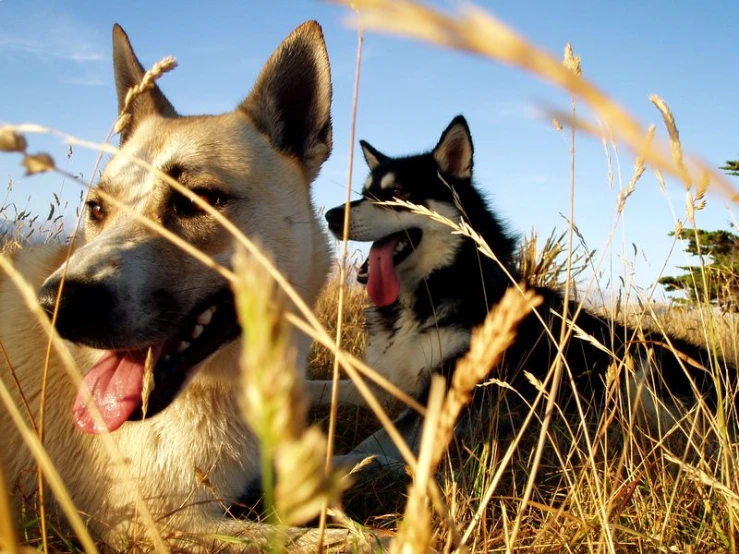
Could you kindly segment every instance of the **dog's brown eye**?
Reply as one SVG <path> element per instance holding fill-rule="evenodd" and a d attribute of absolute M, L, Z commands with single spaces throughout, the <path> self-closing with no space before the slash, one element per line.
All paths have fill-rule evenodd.
<path fill-rule="evenodd" d="M 89 219 L 95 221 L 101 221 L 105 216 L 105 211 L 100 203 L 92 200 L 89 200 L 87 204 Z"/>
<path fill-rule="evenodd" d="M 177 213 L 182 217 L 191 217 L 207 213 L 194 201 L 181 194 L 175 194 L 174 201 L 174 207 Z M 192 189 L 191 192 L 195 194 L 201 199 L 209 205 L 215 208 L 220 208 L 227 202 L 227 196 L 220 191 L 213 189 L 200 188 L 202 189 Z"/>

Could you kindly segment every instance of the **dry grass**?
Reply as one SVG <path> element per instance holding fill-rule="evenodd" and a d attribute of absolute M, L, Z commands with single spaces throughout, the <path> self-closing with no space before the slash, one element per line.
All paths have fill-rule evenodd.
<path fill-rule="evenodd" d="M 367 335 L 365 329 L 364 309 L 369 301 L 365 289 L 355 284 L 355 271 L 351 267 L 347 272 L 347 278 L 344 287 L 344 306 L 342 326 L 342 349 L 350 353 L 360 359 L 364 359 L 367 343 Z M 339 270 L 332 273 L 330 278 L 316 304 L 315 309 L 316 316 L 332 337 L 337 330 L 339 289 L 342 285 Z M 333 356 L 328 348 L 314 342 L 309 354 L 308 361 L 311 377 L 317 379 L 330 379 L 332 374 Z"/>
<path fill-rule="evenodd" d="M 410 493 L 407 517 L 401 516 L 406 481 L 389 474 L 347 495 L 344 507 L 360 521 L 387 528 L 403 527 L 402 540 L 395 545 L 404 552 L 423 551 L 430 542 L 442 549 L 477 552 L 718 552 L 739 550 L 739 459 L 736 414 L 728 404 L 716 415 L 699 405 L 680 422 L 689 438 L 676 441 L 666 427 L 650 435 L 639 432 L 627 398 L 620 398 L 617 386 L 605 412 L 566 411 L 555 405 L 551 422 L 544 424 L 542 405 L 552 396 L 547 384 L 542 384 L 539 406 L 530 412 L 518 405 L 511 416 L 503 402 L 442 456 L 448 436 L 427 431 Z M 621 213 L 646 166 L 680 177 L 689 191 L 685 220 L 690 222 L 701 207 L 708 178 L 733 195 L 734 187 L 709 167 L 682 154 L 674 120 L 662 102 L 655 98 L 671 137 L 670 145 L 654 145 L 654 131 L 647 131 L 588 82 L 477 10 L 453 19 L 400 0 L 365 0 L 352 3 L 364 11 L 362 20 L 371 25 L 493 57 L 523 67 L 571 91 L 575 97 L 587 101 L 613 131 L 632 148 L 638 158 L 635 175 L 619 201 L 617 212 Z M 700 343 L 716 354 L 714 364 L 708 368 L 717 381 L 729 382 L 728 395 L 736 394 L 735 364 L 739 359 L 739 320 L 734 316 L 725 316 L 703 306 L 657 311 L 647 300 L 638 308 L 620 306 L 602 310 L 635 327 L 656 329 Z M 367 301 L 364 290 L 351 282 L 343 283 L 336 271 L 314 310 L 320 322 L 311 332 L 325 344 L 330 344 L 337 327 L 339 286 L 344 285 L 341 348 L 362 359 L 366 346 L 363 308 Z M 582 263 L 598 264 L 589 255 L 572 253 L 572 241 L 553 233 L 539 250 L 535 232 L 520 250 L 520 266 L 529 282 L 571 290 Z M 0 486 L 0 549 L 13 549 L 18 543 L 40 548 L 39 514 L 29 500 L 19 538 L 8 530 L 4 491 Z M 346 450 L 378 426 L 374 414 L 353 408 L 340 413 L 336 450 Z M 0 238 L 0 253 L 17 250 L 38 223 L 22 212 Z M 52 552 L 81 551 L 71 532 L 49 525 L 43 549 Z M 311 375 L 320 378 L 330 377 L 335 359 L 330 349 L 315 345 L 310 354 Z M 437 409 L 429 409 L 429 420 L 444 428 L 445 402 L 453 404 L 453 396 L 437 398 Z M 472 352 L 490 354 L 482 346 L 500 329 L 493 319 Z M 446 508 L 431 510 L 427 497 L 438 482 Z M 0 142 L 3 150 L 25 151 L 25 146 L 13 141 Z M 27 160 L 37 169 L 49 169 L 49 162 L 35 156 Z M 559 115 L 558 120 L 588 129 L 596 128 Z M 489 385 L 490 394 L 502 394 L 506 383 Z M 614 358 L 614 367 L 628 367 L 629 361 Z M 46 236 L 54 241 L 60 234 L 54 226 Z M 582 296 L 596 296 L 589 282 Z M 314 414 L 314 420 L 325 422 L 329 414 Z M 475 239 L 474 229 L 460 230 Z"/>

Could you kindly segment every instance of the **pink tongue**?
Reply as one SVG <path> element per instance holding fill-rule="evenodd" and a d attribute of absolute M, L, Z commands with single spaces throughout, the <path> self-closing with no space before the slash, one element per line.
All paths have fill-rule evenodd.
<path fill-rule="evenodd" d="M 370 298 L 376 306 L 381 307 L 388 306 L 396 302 L 399 294 L 399 281 L 393 263 L 393 258 L 394 250 L 400 237 L 386 241 L 379 246 L 374 242 L 370 249 L 369 258 L 369 273 L 367 285 L 367 291 Z"/>
<path fill-rule="evenodd" d="M 147 350 L 143 350 L 123 352 L 107 351 L 93 366 L 84 377 L 73 406 L 73 416 L 78 429 L 86 433 L 97 434 L 117 430 L 141 403 L 144 372 Z M 85 385 L 91 394 L 91 398 L 103 418 L 101 423 L 87 404 L 83 389 Z M 156 363 L 163 350 L 163 344 L 152 347 L 153 362 Z"/>

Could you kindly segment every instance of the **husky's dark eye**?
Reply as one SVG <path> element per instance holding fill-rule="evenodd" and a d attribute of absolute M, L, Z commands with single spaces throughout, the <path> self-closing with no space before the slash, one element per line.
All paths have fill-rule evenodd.
<path fill-rule="evenodd" d="M 408 195 L 402 187 L 398 186 L 394 186 L 391 190 L 391 196 L 394 198 L 402 199 L 406 199 Z"/>
<path fill-rule="evenodd" d="M 183 195 L 175 192 L 173 200 L 173 205 L 177 214 L 182 217 L 191 217 L 205 214 L 206 213 L 197 203 Z M 226 194 L 216 189 L 204 188 L 195 188 L 190 191 L 214 208 L 221 208 L 227 202 L 228 198 Z"/>
<path fill-rule="evenodd" d="M 94 200 L 90 200 L 86 202 L 88 214 L 88 218 L 92 221 L 99 222 L 103 220 L 106 214 L 101 203 Z"/>

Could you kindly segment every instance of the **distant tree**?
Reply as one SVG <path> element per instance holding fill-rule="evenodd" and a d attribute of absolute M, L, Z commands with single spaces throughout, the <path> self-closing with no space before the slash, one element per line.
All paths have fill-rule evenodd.
<path fill-rule="evenodd" d="M 730 174 L 728 175 L 739 176 L 739 159 L 735 160 L 729 160 L 725 162 L 725 165 L 719 168 Z"/>
<path fill-rule="evenodd" d="M 685 272 L 683 275 L 662 277 L 659 281 L 668 292 L 682 291 L 687 293 L 688 299 L 678 299 L 679 302 L 690 302 L 703 303 L 707 301 L 725 310 L 736 311 L 739 306 L 739 236 L 726 230 L 708 231 L 701 229 L 684 229 L 682 237 L 688 242 L 684 250 L 690 254 L 703 257 L 703 268 L 699 265 L 678 267 Z M 674 232 L 669 234 L 674 237 Z"/>

